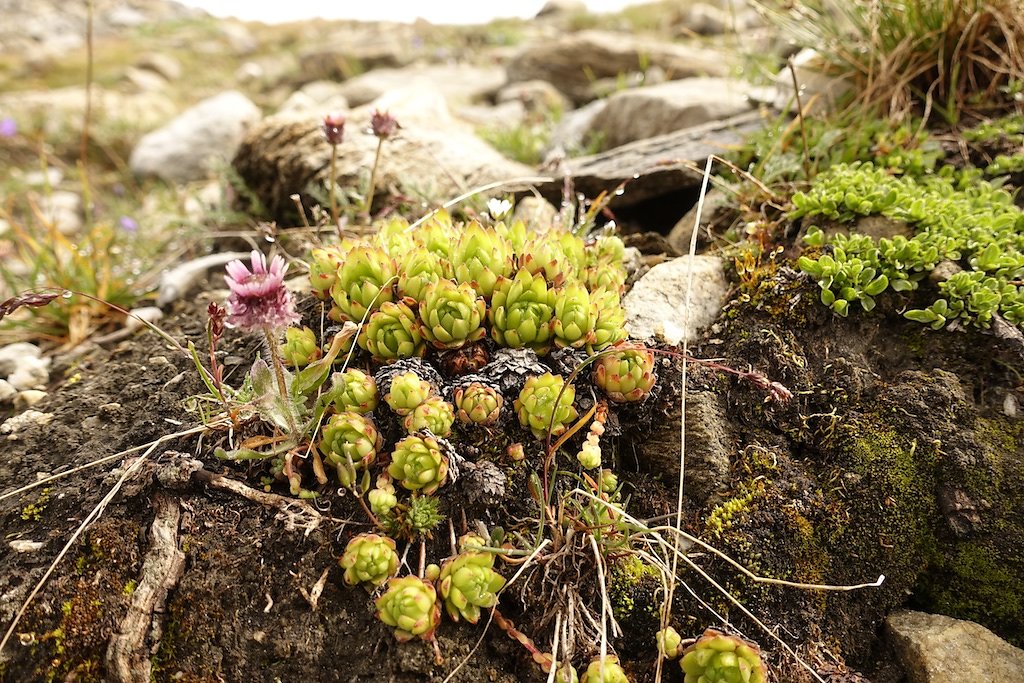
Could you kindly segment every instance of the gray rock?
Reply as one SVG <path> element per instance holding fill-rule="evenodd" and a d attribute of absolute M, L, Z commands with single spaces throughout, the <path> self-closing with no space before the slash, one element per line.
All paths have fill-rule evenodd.
<path fill-rule="evenodd" d="M 694 169 L 702 169 L 709 155 L 722 154 L 731 147 L 740 143 L 750 133 L 763 127 L 762 117 L 756 110 L 729 119 L 629 143 L 601 153 L 565 160 L 565 171 L 572 176 L 576 190 L 589 197 L 595 197 L 602 191 L 613 191 L 624 181 L 628 181 L 623 194 L 612 197 L 611 208 L 631 206 L 666 194 L 697 189 L 701 183 L 702 173 Z M 560 202 L 563 185 L 561 173 L 557 179 L 536 185 L 538 189 L 550 202 Z"/>
<path fill-rule="evenodd" d="M 142 55 L 136 62 L 136 67 L 158 74 L 168 81 L 175 81 L 182 77 L 182 65 L 177 59 L 170 55 L 163 53 L 153 52 Z"/>
<path fill-rule="evenodd" d="M 716 188 L 711 188 L 705 197 L 701 211 L 701 218 L 698 233 L 698 245 L 707 244 L 712 240 L 712 234 L 716 228 L 722 227 L 719 222 L 719 218 L 735 205 L 734 196 Z M 667 240 L 671 247 L 679 253 L 688 253 L 690 249 L 690 243 L 695 222 L 697 218 L 698 204 L 694 205 L 675 225 L 668 236 Z"/>
<path fill-rule="evenodd" d="M 9 418 L 0 425 L 0 433 L 9 434 L 9 438 L 14 438 L 17 433 L 33 426 L 47 424 L 54 418 L 53 414 L 45 413 L 30 409 Z"/>
<path fill-rule="evenodd" d="M 303 113 L 308 112 L 323 116 L 330 113 L 343 112 L 349 110 L 349 103 L 343 92 L 341 84 L 331 81 L 315 81 L 307 84 L 292 94 L 279 108 L 277 113 Z"/>
<path fill-rule="evenodd" d="M 47 396 L 47 392 L 35 389 L 30 389 L 18 392 L 13 399 L 15 409 L 22 410 L 33 407 L 41 401 Z"/>
<path fill-rule="evenodd" d="M 890 641 L 903 664 L 909 683 L 958 683 L 965 681 L 1018 681 L 1024 668 L 1024 651 L 1009 644 L 981 625 L 940 615 L 933 615 L 912 611 L 900 611 L 886 618 L 886 628 Z"/>
<path fill-rule="evenodd" d="M 795 70 L 796 80 L 800 88 L 800 97 L 805 113 L 809 113 L 833 110 L 840 98 L 849 92 L 852 86 L 848 81 L 830 76 L 824 73 L 825 66 L 824 61 L 815 49 L 805 48 L 792 58 L 793 69 L 787 65 L 775 76 L 774 83 L 777 92 L 774 104 L 776 109 L 793 111 L 797 109 L 793 86 L 794 82 L 793 70 Z"/>
<path fill-rule="evenodd" d="M 364 72 L 378 69 L 401 67 L 411 62 L 414 55 L 411 47 L 414 43 L 415 36 L 412 25 L 377 23 L 364 25 L 345 26 L 318 42 L 315 46 L 299 55 L 299 73 L 302 81 L 319 80 L 345 80 Z"/>
<path fill-rule="evenodd" d="M 163 76 L 156 72 L 135 67 L 130 67 L 125 71 L 124 80 L 128 82 L 136 92 L 154 92 L 162 90 L 167 86 L 167 81 Z"/>
<path fill-rule="evenodd" d="M 567 98 L 550 83 L 543 80 L 533 80 L 509 84 L 500 89 L 495 97 L 498 104 L 512 101 L 521 103 L 529 111 L 566 111 L 572 106 Z"/>
<path fill-rule="evenodd" d="M 356 107 L 369 103 L 393 91 L 414 88 L 428 88 L 440 92 L 449 106 L 468 103 L 484 98 L 499 89 L 504 82 L 504 71 L 499 67 L 481 67 L 465 64 L 438 64 L 434 65 L 417 65 L 399 69 L 387 68 L 376 69 L 350 79 L 342 84 L 339 93 L 346 97 L 351 106 Z"/>
<path fill-rule="evenodd" d="M 591 141 L 587 136 L 592 127 L 592 122 L 607 104 L 607 100 L 596 100 L 579 108 L 566 113 L 552 130 L 548 145 L 546 157 L 546 162 L 553 157 L 561 157 L 578 155 Z"/>
<path fill-rule="evenodd" d="M 627 143 L 735 116 L 752 108 L 747 93 L 749 86 L 744 82 L 726 78 L 690 78 L 622 91 L 612 95 L 591 122 L 589 135 L 601 135 L 606 149 Z"/>
<path fill-rule="evenodd" d="M 724 402 L 718 393 L 706 391 L 687 392 L 685 429 L 686 446 L 684 492 L 696 505 L 703 505 L 710 497 L 726 488 L 729 476 L 731 454 L 735 449 Z M 637 453 L 645 469 L 658 474 L 666 481 L 671 482 L 678 479 L 680 468 L 680 439 L 681 401 L 672 401 L 669 414 L 652 426 L 645 438 L 637 442 Z"/>
<path fill-rule="evenodd" d="M 658 264 L 640 278 L 623 300 L 623 305 L 626 312 L 626 327 L 631 337 L 639 339 L 654 339 L 675 345 L 680 344 L 684 338 L 691 343 L 697 339 L 699 331 L 709 326 L 718 316 L 725 302 L 728 288 L 722 260 L 718 257 L 699 255 L 692 257 L 687 255 Z M 692 283 L 688 320 L 686 302 L 692 270 Z"/>
<path fill-rule="evenodd" d="M 476 136 L 471 127 L 454 119 L 449 112 L 442 95 L 432 88 L 413 88 L 394 92 L 349 114 L 344 142 L 338 148 L 338 181 L 341 187 L 364 193 L 377 148 L 377 139 L 366 132 L 371 114 L 378 108 L 390 111 L 402 125 L 399 134 L 384 145 L 378 177 L 376 200 L 380 205 L 399 195 L 431 203 L 449 199 L 474 186 L 531 175 L 531 169 L 507 159 Z M 323 202 L 329 177 L 331 149 L 323 137 L 320 118 L 306 115 L 282 115 L 267 118 L 255 127 L 246 138 L 233 162 L 236 170 L 276 219 L 285 220 L 296 218 L 293 194 L 300 193 L 307 205 Z"/>
<path fill-rule="evenodd" d="M 557 216 L 557 209 L 545 199 L 531 195 L 522 198 L 516 203 L 512 218 L 512 222 L 519 220 L 523 221 L 527 226 L 549 226 L 553 224 Z"/>
<path fill-rule="evenodd" d="M 235 152 L 248 127 L 260 119 L 260 109 L 239 91 L 229 91 L 203 101 L 184 112 L 165 126 L 144 136 L 132 152 L 129 164 L 135 174 L 156 176 L 170 182 L 188 182 L 205 178 L 209 170 L 211 158 L 229 160 Z"/>
<path fill-rule="evenodd" d="M 6 379 L 0 379 L 0 404 L 4 404 L 10 402 L 18 392 Z"/>
<path fill-rule="evenodd" d="M 724 76 L 729 72 L 730 59 L 723 53 L 708 49 L 635 37 L 628 34 L 602 31 L 584 31 L 563 36 L 555 40 L 535 42 L 526 46 L 507 65 L 508 81 L 513 82 L 541 79 L 549 82 L 576 103 L 583 103 L 593 99 L 592 83 L 595 79 L 612 78 L 649 68 L 657 67 L 675 79 L 701 75 Z"/>
<path fill-rule="evenodd" d="M 588 8 L 586 3 L 581 0 L 548 0 L 538 12 L 535 16 L 538 18 L 571 15 L 588 13 Z"/>

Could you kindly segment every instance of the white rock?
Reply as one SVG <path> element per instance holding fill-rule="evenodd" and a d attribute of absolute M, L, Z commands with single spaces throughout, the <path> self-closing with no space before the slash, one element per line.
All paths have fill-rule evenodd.
<path fill-rule="evenodd" d="M 940 615 L 933 615 L 908 610 L 892 614 L 886 620 L 887 631 L 898 658 L 903 662 L 909 683 L 958 683 L 965 681 L 1007 682 L 1020 680 L 1020 673 L 1024 668 L 1024 650 L 1012 646 L 981 625 Z"/>
<path fill-rule="evenodd" d="M 41 349 L 36 345 L 26 342 L 17 342 L 0 347 L 0 375 L 7 375 L 14 371 L 19 365 L 24 358 L 39 358 L 41 355 Z"/>
<path fill-rule="evenodd" d="M 23 410 L 35 406 L 47 396 L 47 392 L 40 390 L 30 389 L 21 391 L 14 397 L 14 404 L 16 409 Z"/>
<path fill-rule="evenodd" d="M 24 174 L 24 182 L 28 185 L 35 187 L 54 187 L 58 185 L 62 182 L 64 175 L 60 168 L 53 167 L 49 167 L 44 170 L 33 170 Z"/>
<path fill-rule="evenodd" d="M 132 87 L 137 92 L 151 92 L 160 91 L 166 88 L 167 84 L 167 80 L 159 73 L 147 69 L 143 69 L 136 67 L 130 67 L 125 71 L 124 78 Z"/>
<path fill-rule="evenodd" d="M 165 126 L 144 136 L 132 152 L 129 164 L 135 174 L 156 176 L 172 182 L 187 182 L 206 178 L 211 159 L 230 161 L 248 127 L 260 119 L 260 109 L 239 91 L 229 91 L 203 101 L 184 112 Z"/>
<path fill-rule="evenodd" d="M 18 342 L 0 348 L 0 376 L 6 376 L 6 381 L 17 391 L 33 389 L 39 386 L 44 386 L 49 380 L 49 370 L 50 358 L 42 357 L 39 347 L 25 342 Z"/>
<path fill-rule="evenodd" d="M 53 414 L 40 412 L 35 410 L 27 410 L 4 421 L 0 426 L 0 433 L 13 435 L 29 427 L 36 425 L 46 425 L 54 418 Z"/>
<path fill-rule="evenodd" d="M 124 326 L 128 331 L 134 331 L 144 326 L 144 322 L 154 323 L 160 320 L 164 315 L 163 311 L 157 306 L 142 307 L 134 308 L 130 310 L 131 315 L 126 318 Z"/>
<path fill-rule="evenodd" d="M 171 55 L 163 53 L 154 52 L 145 54 L 137 60 L 136 65 L 139 68 L 154 72 L 158 74 L 168 81 L 172 81 L 181 78 L 183 69 L 181 63 Z"/>
<path fill-rule="evenodd" d="M 12 400 L 17 393 L 17 390 L 5 379 L 0 379 L 0 404 L 4 404 Z"/>
<path fill-rule="evenodd" d="M 679 344 L 685 339 L 690 343 L 698 338 L 698 331 L 710 325 L 718 316 L 725 302 L 728 288 L 722 260 L 718 257 L 699 255 L 694 257 L 684 256 L 656 265 L 638 281 L 623 300 L 626 316 L 626 328 L 633 337 L 641 339 L 655 338 L 670 344 Z M 692 270 L 692 286 L 689 316 L 686 321 L 686 299 Z"/>
<path fill-rule="evenodd" d="M 481 67 L 463 64 L 443 65 L 419 65 L 400 68 L 385 68 L 375 69 L 345 81 L 339 90 L 352 107 L 360 106 L 382 97 L 395 90 L 402 89 L 411 90 L 416 89 L 431 90 L 440 94 L 449 106 L 469 103 L 499 89 L 505 81 L 505 71 L 499 67 Z"/>
<path fill-rule="evenodd" d="M 42 548 L 44 544 L 42 542 L 25 540 L 14 540 L 9 543 L 9 545 L 15 552 L 22 553 L 29 553 L 37 551 Z"/>
<path fill-rule="evenodd" d="M 348 101 L 343 93 L 341 84 L 331 81 L 315 81 L 305 85 L 286 99 L 276 113 L 289 113 L 314 112 L 323 115 L 330 113 L 347 111 L 349 107 Z"/>

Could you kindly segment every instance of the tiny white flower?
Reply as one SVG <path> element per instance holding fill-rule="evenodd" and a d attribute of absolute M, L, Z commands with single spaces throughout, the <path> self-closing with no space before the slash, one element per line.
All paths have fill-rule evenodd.
<path fill-rule="evenodd" d="M 487 207 L 489 213 L 494 220 L 501 220 L 508 215 L 512 208 L 512 203 L 507 199 L 491 198 L 488 202 Z"/>

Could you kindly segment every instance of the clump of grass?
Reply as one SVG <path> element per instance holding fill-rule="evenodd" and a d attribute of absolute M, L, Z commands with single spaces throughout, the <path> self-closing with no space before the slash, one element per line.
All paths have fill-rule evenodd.
<path fill-rule="evenodd" d="M 1024 78 L 1024 4 L 1019 0 L 905 0 L 895 2 L 815 0 L 799 3 L 791 12 L 765 11 L 802 44 L 819 49 L 832 74 L 850 80 L 854 106 L 901 121 L 914 113 L 930 123 L 935 115 L 948 124 L 956 124 L 966 114 L 985 114 L 1014 107 L 1012 85 Z"/>

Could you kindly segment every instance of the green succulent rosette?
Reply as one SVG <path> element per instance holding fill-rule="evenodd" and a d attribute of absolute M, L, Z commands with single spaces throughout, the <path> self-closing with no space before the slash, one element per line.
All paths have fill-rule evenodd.
<path fill-rule="evenodd" d="M 581 348 L 596 341 L 595 329 L 597 320 L 597 311 L 591 300 L 589 291 L 582 284 L 572 283 L 556 290 L 553 329 L 556 345 L 562 347 Z"/>
<path fill-rule="evenodd" d="M 529 234 L 524 221 L 516 219 L 508 223 L 502 222 L 498 222 L 495 226 L 495 230 L 508 241 L 513 250 L 514 254 L 522 253 L 522 250 L 528 239 Z"/>
<path fill-rule="evenodd" d="M 547 350 L 552 334 L 553 319 L 555 308 L 555 293 L 548 288 L 543 275 L 535 275 L 524 269 L 519 269 L 513 278 L 500 278 L 492 295 L 489 317 L 492 337 L 500 345 L 512 348 L 528 347 L 540 352 Z"/>
<path fill-rule="evenodd" d="M 414 409 L 429 398 L 432 394 L 433 390 L 429 382 L 420 378 L 416 373 L 410 371 L 396 376 L 392 381 L 390 390 L 385 397 L 385 401 L 394 412 L 401 416 L 409 415 Z"/>
<path fill-rule="evenodd" d="M 580 237 L 568 231 L 557 231 L 557 238 L 558 244 L 561 249 L 566 262 L 570 268 L 571 279 L 576 279 L 584 273 L 588 261 L 585 246 L 584 240 Z"/>
<path fill-rule="evenodd" d="M 497 602 L 497 593 L 505 584 L 505 579 L 493 569 L 494 556 L 485 552 L 464 552 L 442 563 L 438 586 L 447 612 L 455 622 L 464 619 L 473 625 L 479 621 L 481 608 L 492 608 Z"/>
<path fill-rule="evenodd" d="M 601 263 L 587 268 L 584 273 L 585 282 L 589 290 L 593 292 L 599 289 L 604 289 L 618 293 L 622 292 L 627 278 L 627 273 L 622 266 L 605 263 Z"/>
<path fill-rule="evenodd" d="M 511 274 L 513 267 L 513 255 L 512 248 L 508 241 L 492 228 L 486 228 L 476 221 L 472 221 L 462 232 L 455 246 L 452 258 L 454 277 L 457 283 L 471 285 L 478 294 L 486 299 L 490 298 L 499 277 L 505 277 Z"/>
<path fill-rule="evenodd" d="M 454 399 L 456 410 L 456 417 L 464 424 L 491 425 L 498 421 L 503 403 L 503 398 L 499 392 L 490 386 L 476 382 L 473 382 L 465 386 L 457 388 L 454 393 Z"/>
<path fill-rule="evenodd" d="M 656 641 L 659 653 L 664 657 L 668 659 L 676 659 L 680 654 L 682 649 L 681 645 L 682 639 L 679 633 L 671 626 L 667 626 L 665 629 L 659 630 L 656 634 Z"/>
<path fill-rule="evenodd" d="M 414 576 L 389 579 L 386 591 L 375 602 L 378 618 L 387 625 L 395 629 L 396 640 L 404 642 L 417 637 L 425 641 L 431 641 L 440 619 L 440 608 L 434 586 L 429 582 Z"/>
<path fill-rule="evenodd" d="M 575 389 L 572 385 L 566 386 L 563 392 L 564 380 L 560 375 L 547 373 L 527 378 L 524 387 L 515 401 L 514 406 L 521 425 L 529 428 L 536 439 L 544 439 L 551 424 L 551 435 L 556 436 L 564 432 L 578 415 L 573 405 L 575 398 Z"/>
<path fill-rule="evenodd" d="M 574 667 L 570 664 L 559 663 L 557 666 L 554 678 L 554 683 L 579 683 L 579 678 L 578 673 Z"/>
<path fill-rule="evenodd" d="M 409 434 L 423 429 L 427 429 L 436 436 L 444 438 L 450 434 L 455 418 L 454 407 L 439 396 L 431 396 L 414 408 L 410 414 L 406 416 L 403 425 Z"/>
<path fill-rule="evenodd" d="M 309 268 L 310 283 L 313 294 L 321 301 L 327 301 L 330 297 L 330 290 L 336 280 L 338 271 L 343 263 L 344 251 L 339 245 L 311 249 Z"/>
<path fill-rule="evenodd" d="M 388 537 L 370 533 L 364 533 L 356 536 L 350 540 L 339 562 L 340 566 L 345 570 L 343 578 L 347 585 L 354 585 L 358 583 L 369 583 L 376 587 L 383 585 L 387 580 L 397 574 L 399 563 L 395 541 Z"/>
<path fill-rule="evenodd" d="M 597 316 L 594 328 L 594 341 L 586 347 L 589 352 L 599 351 L 626 339 L 628 334 L 625 328 L 625 312 L 622 306 L 618 290 L 598 289 L 591 291 L 591 301 L 595 308 Z"/>
<path fill-rule="evenodd" d="M 758 646 L 736 637 L 727 635 L 713 629 L 707 629 L 699 639 L 684 650 L 680 665 L 684 673 L 684 683 L 764 683 L 767 678 L 767 671 L 761 658 Z"/>
<path fill-rule="evenodd" d="M 625 246 L 623 241 L 617 235 L 604 234 L 596 237 L 590 245 L 588 245 L 586 252 L 588 265 L 596 265 L 602 263 L 618 265 L 620 268 L 625 258 Z"/>
<path fill-rule="evenodd" d="M 524 246 L 519 256 L 519 267 L 535 275 L 540 273 L 551 286 L 558 287 L 576 278 L 575 268 L 566 256 L 556 237 L 549 233 L 531 237 Z"/>
<path fill-rule="evenodd" d="M 580 679 L 580 683 L 629 683 L 629 680 L 621 666 L 617 657 L 613 655 L 607 655 L 603 661 L 599 658 L 593 659 Z"/>
<path fill-rule="evenodd" d="M 332 374 L 332 386 L 327 396 L 333 403 L 338 412 L 352 411 L 363 414 L 372 412 L 378 405 L 379 395 L 374 377 L 355 368 L 351 368 L 343 372 Z"/>
<path fill-rule="evenodd" d="M 405 301 L 383 303 L 370 317 L 358 338 L 359 346 L 373 355 L 374 359 L 385 362 L 402 358 L 408 358 L 425 355 L 426 346 L 416 314 Z"/>
<path fill-rule="evenodd" d="M 451 261 L 454 237 L 457 233 L 450 216 L 447 211 L 442 209 L 436 212 L 414 230 L 412 234 L 414 241 L 436 255 L 444 269 L 443 278 L 449 278 L 453 276 Z"/>
<path fill-rule="evenodd" d="M 312 329 L 305 327 L 300 328 L 290 327 L 285 332 L 285 340 L 280 349 L 281 356 L 285 363 L 293 367 L 301 368 L 318 359 L 322 356 L 322 352 L 318 345 L 316 336 Z"/>
<path fill-rule="evenodd" d="M 329 290 L 335 305 L 333 318 L 361 322 L 367 311 L 374 311 L 385 302 L 394 301 L 393 280 L 396 275 L 396 267 L 394 261 L 383 248 L 376 246 L 363 246 L 351 249 L 344 257 L 344 262 L 337 272 L 336 280 Z"/>
<path fill-rule="evenodd" d="M 606 393 L 611 400 L 617 402 L 635 402 L 643 399 L 652 391 L 657 379 L 654 369 L 654 352 L 643 348 L 628 348 L 621 351 L 606 354 L 596 360 L 593 375 L 595 384 Z"/>
<path fill-rule="evenodd" d="M 445 273 L 448 269 L 438 254 L 419 244 L 407 252 L 400 262 L 397 288 L 400 296 L 409 298 L 417 302 L 422 300 L 426 286 L 446 277 Z"/>
<path fill-rule="evenodd" d="M 388 468 L 388 473 L 407 490 L 429 495 L 435 492 L 445 482 L 448 466 L 447 457 L 442 453 L 436 440 L 429 437 L 411 435 L 398 442 L 392 455 L 392 461 Z"/>
<path fill-rule="evenodd" d="M 320 449 L 327 463 L 336 469 L 339 480 L 344 487 L 350 487 L 355 483 L 357 472 L 364 469 L 373 463 L 382 444 L 382 439 L 371 419 L 357 412 L 347 411 L 331 416 L 322 429 L 320 444 Z"/>
<path fill-rule="evenodd" d="M 411 250 L 415 244 L 414 238 L 408 231 L 409 223 L 404 217 L 396 216 L 382 222 L 372 240 L 390 254 L 404 254 Z"/>
<path fill-rule="evenodd" d="M 469 284 L 458 285 L 448 279 L 429 284 L 425 289 L 423 299 L 420 303 L 419 314 L 423 336 L 437 348 L 446 349 L 456 349 L 485 337 L 486 332 L 482 325 L 486 310 L 486 303 Z"/>

